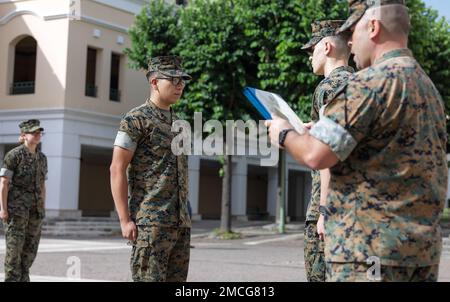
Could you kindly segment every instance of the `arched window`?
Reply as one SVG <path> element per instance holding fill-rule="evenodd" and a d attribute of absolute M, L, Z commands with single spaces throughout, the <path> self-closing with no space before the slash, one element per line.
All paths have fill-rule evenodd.
<path fill-rule="evenodd" d="M 33 94 L 35 90 L 36 63 L 37 43 L 33 37 L 27 36 L 19 41 L 16 45 L 15 49 L 13 78 L 13 82 L 11 86 L 11 94 L 15 95 L 18 94 Z"/>

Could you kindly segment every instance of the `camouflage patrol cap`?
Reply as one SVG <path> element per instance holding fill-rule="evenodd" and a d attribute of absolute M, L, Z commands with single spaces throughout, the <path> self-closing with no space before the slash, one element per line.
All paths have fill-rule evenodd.
<path fill-rule="evenodd" d="M 318 43 L 324 38 L 330 36 L 336 36 L 336 30 L 340 28 L 344 24 L 345 20 L 324 20 L 322 21 L 316 21 L 311 24 L 312 28 L 312 36 L 309 42 L 302 47 L 303 50 L 308 50 L 314 46 Z"/>
<path fill-rule="evenodd" d="M 362 18 L 367 9 L 374 7 L 386 5 L 396 4 L 405 5 L 405 0 L 348 0 L 349 10 L 349 16 L 345 23 L 337 31 L 337 33 L 341 33 L 350 29 Z"/>
<path fill-rule="evenodd" d="M 44 131 L 44 128 L 40 127 L 40 121 L 36 119 L 30 119 L 32 120 L 23 121 L 23 122 L 19 124 L 20 131 L 23 133 L 30 133 L 38 131 Z"/>
<path fill-rule="evenodd" d="M 183 71 L 182 66 L 182 58 L 178 56 L 159 56 L 152 58 L 149 62 L 148 66 L 147 79 L 148 79 L 151 73 L 156 71 L 166 76 L 171 77 L 180 77 L 186 80 L 190 80 L 192 77 Z"/>

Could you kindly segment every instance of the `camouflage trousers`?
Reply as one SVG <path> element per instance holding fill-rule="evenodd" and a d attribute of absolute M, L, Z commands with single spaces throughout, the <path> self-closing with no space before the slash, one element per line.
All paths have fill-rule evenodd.
<path fill-rule="evenodd" d="M 339 263 L 327 262 L 326 265 L 327 281 L 330 282 L 437 282 L 439 270 L 439 265 L 428 266 L 424 267 L 398 267 L 381 265 L 378 275 L 373 273 L 373 265 L 369 265 L 365 263 Z"/>
<path fill-rule="evenodd" d="M 146 227 L 138 226 L 138 236 L 133 246 L 130 264 L 131 266 L 132 277 L 135 282 L 185 282 L 187 278 L 188 272 L 190 253 L 190 228 L 152 227 Z"/>
<path fill-rule="evenodd" d="M 304 242 L 304 255 L 306 275 L 309 282 L 325 282 L 326 273 L 326 269 L 324 255 L 324 242 L 320 240 L 320 239 L 317 233 L 317 221 L 307 221 L 305 225 Z"/>
<path fill-rule="evenodd" d="M 5 265 L 5 282 L 30 282 L 29 271 L 36 257 L 40 240 L 42 224 L 43 220 L 42 215 L 38 213 L 36 209 L 32 209 L 27 213 L 27 217 L 18 216 L 11 213 L 9 218 L 6 223 L 4 223 L 6 246 Z"/>

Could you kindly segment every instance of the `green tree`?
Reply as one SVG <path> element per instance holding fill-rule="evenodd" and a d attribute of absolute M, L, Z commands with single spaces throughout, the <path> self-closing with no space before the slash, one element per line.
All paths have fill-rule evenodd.
<path fill-rule="evenodd" d="M 148 3 L 137 16 L 133 25 L 129 30 L 129 34 L 131 42 L 131 48 L 125 50 L 125 54 L 129 57 L 132 67 L 136 69 L 148 69 L 148 60 L 152 57 L 170 54 L 177 45 L 180 33 L 177 27 L 179 19 L 179 9 L 173 5 L 169 5 L 163 0 L 150 0 Z"/>
<path fill-rule="evenodd" d="M 193 0 L 183 11 L 181 15 L 181 37 L 176 50 L 184 59 L 184 68 L 192 75 L 194 80 L 187 86 L 182 100 L 177 105 L 178 111 L 184 113 L 186 119 L 191 119 L 194 112 L 202 112 L 204 120 L 211 119 L 219 120 L 225 125 L 226 120 L 246 119 L 245 101 L 242 92 L 244 86 L 253 78 L 252 71 L 256 69 L 252 64 L 252 54 L 243 32 L 243 27 L 241 23 L 235 16 L 235 8 L 234 1 Z M 231 231 L 230 211 L 231 207 L 231 156 L 225 156 L 223 162 L 221 231 L 226 232 Z"/>
<path fill-rule="evenodd" d="M 255 66 L 252 62 L 253 58 L 242 30 L 242 25 L 234 16 L 235 7 L 233 1 L 195 0 L 190 2 L 189 6 L 184 9 L 181 15 L 181 37 L 175 51 L 184 58 L 184 67 L 194 79 L 186 88 L 183 99 L 177 105 L 178 109 L 186 114 L 185 119 L 190 120 L 193 112 L 202 112 L 204 119 L 215 119 L 223 121 L 227 119 L 240 118 L 247 112 L 242 108 L 243 100 L 242 89 L 254 76 L 253 70 Z"/>
<path fill-rule="evenodd" d="M 447 115 L 450 115 L 450 24 L 443 18 L 438 18 L 438 12 L 430 7 L 426 7 L 422 0 L 408 0 L 407 4 L 410 10 L 412 28 L 409 40 L 409 47 L 413 52 L 415 57 L 430 77 L 443 97 Z M 450 133 L 450 123 L 447 126 L 447 133 Z M 450 144 L 448 144 L 447 149 L 450 153 Z"/>
<path fill-rule="evenodd" d="M 347 13 L 347 1 L 313 0 L 296 1 L 284 0 L 241 0 L 238 15 L 245 27 L 245 33 L 251 44 L 251 48 L 258 62 L 257 73 L 260 88 L 279 93 L 293 108 L 303 120 L 310 120 L 311 98 L 315 88 L 320 79 L 312 73 L 307 53 L 300 49 L 311 37 L 311 23 L 316 20 L 335 19 L 344 19 Z"/>

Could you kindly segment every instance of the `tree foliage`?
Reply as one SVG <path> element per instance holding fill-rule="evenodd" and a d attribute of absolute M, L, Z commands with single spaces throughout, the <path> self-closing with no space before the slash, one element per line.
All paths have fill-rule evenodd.
<path fill-rule="evenodd" d="M 132 43 L 131 48 L 125 50 L 125 54 L 129 57 L 132 67 L 136 69 L 147 69 L 149 58 L 157 56 L 172 54 L 173 49 L 177 46 L 180 35 L 178 28 L 179 15 L 179 11 L 174 5 L 167 5 L 164 0 L 151 0 L 143 9 L 140 14 L 136 16 L 135 22 L 128 32 Z"/>
<path fill-rule="evenodd" d="M 450 115 L 450 25 L 443 17 L 439 18 L 437 11 L 425 6 L 422 0 L 408 0 L 407 4 L 410 10 L 412 29 L 409 39 L 409 47 L 412 51 L 415 57 L 430 77 L 443 97 L 446 109 L 447 115 Z M 450 133 L 449 123 L 447 129 L 447 133 Z M 450 150 L 450 143 L 446 149 Z"/>
<path fill-rule="evenodd" d="M 222 121 L 241 118 L 247 114 L 242 105 L 245 104 L 242 93 L 243 87 L 252 80 L 253 74 L 252 54 L 244 35 L 242 22 L 235 17 L 235 4 L 231 1 L 195 0 L 181 13 L 181 37 L 175 51 L 184 58 L 184 68 L 192 75 L 194 80 L 186 88 L 183 100 L 178 105 L 188 121 L 194 112 L 202 112 L 205 119 L 216 119 Z"/>
<path fill-rule="evenodd" d="M 320 78 L 312 74 L 308 54 L 300 48 L 311 38 L 311 23 L 316 20 L 335 19 L 344 19 L 347 12 L 347 1 L 312 0 L 302 1 L 278 0 L 241 0 L 240 4 L 241 8 L 238 12 L 239 17 L 245 25 L 245 33 L 250 43 L 250 47 L 258 63 L 257 72 L 260 88 L 277 92 L 283 97 L 304 120 L 308 120 L 311 107 L 311 97 Z"/>
<path fill-rule="evenodd" d="M 184 66 L 193 76 L 193 81 L 187 86 L 182 100 L 178 106 L 189 121 L 195 111 L 202 111 L 204 119 L 248 118 L 248 114 L 255 113 L 243 98 L 242 89 L 246 84 L 280 93 L 304 120 L 308 120 L 311 106 L 311 97 L 320 78 L 312 74 L 307 54 L 301 50 L 301 46 L 308 41 L 311 34 L 310 24 L 315 20 L 334 19 L 345 19 L 348 13 L 346 0 L 192 0 L 185 9 L 165 4 L 163 0 L 150 0 L 148 4 L 138 16 L 130 32 L 132 47 L 126 51 L 134 68 L 146 68 L 148 59 L 153 56 L 169 54 L 178 54 L 184 57 Z M 443 96 L 448 113 L 450 111 L 450 44 L 449 25 L 443 17 L 439 19 L 436 11 L 425 6 L 422 0 L 408 0 L 407 4 L 409 8 L 412 21 L 412 28 L 409 45 L 417 59 L 432 79 Z"/>

